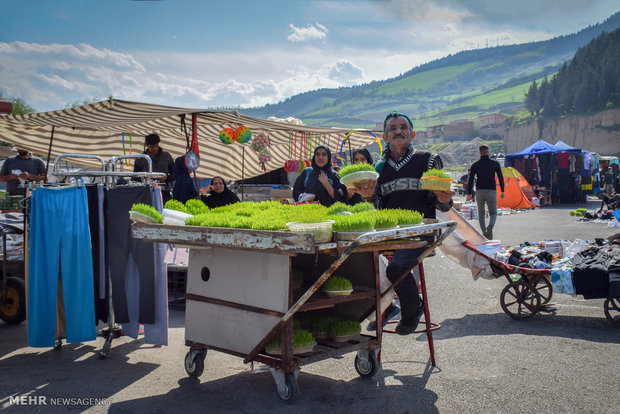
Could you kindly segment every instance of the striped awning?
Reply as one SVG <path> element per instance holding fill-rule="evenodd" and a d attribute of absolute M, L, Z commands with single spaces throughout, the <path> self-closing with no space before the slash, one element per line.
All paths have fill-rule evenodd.
<path fill-rule="evenodd" d="M 200 177 L 222 176 L 228 180 L 238 180 L 259 175 L 265 172 L 258 159 L 258 155 L 251 147 L 251 141 L 245 144 L 235 143 L 228 145 L 221 142 L 218 135 L 223 128 L 236 128 L 243 125 L 251 129 L 253 136 L 263 133 L 270 139 L 271 160 L 263 166 L 268 172 L 284 166 L 285 160 L 310 158 L 313 150 L 319 143 L 329 147 L 333 155 L 339 154 L 343 141 L 348 139 L 352 149 L 363 147 L 377 140 L 370 130 L 354 130 L 311 127 L 265 120 L 247 116 L 231 110 L 206 110 L 172 107 L 110 99 L 95 103 L 57 111 L 20 115 L 0 115 L 0 139 L 38 154 L 47 155 L 51 144 L 51 160 L 61 154 L 74 153 L 104 157 L 106 161 L 115 156 L 143 153 L 144 136 L 156 132 L 161 138 L 160 146 L 175 158 L 186 153 L 186 133 L 191 137 L 192 115 L 197 114 L 197 134 L 200 150 L 200 166 L 196 173 Z M 69 161 L 100 167 L 98 161 L 84 158 Z M 187 124 L 184 129 L 182 119 Z M 344 149 L 349 148 L 348 141 Z"/>

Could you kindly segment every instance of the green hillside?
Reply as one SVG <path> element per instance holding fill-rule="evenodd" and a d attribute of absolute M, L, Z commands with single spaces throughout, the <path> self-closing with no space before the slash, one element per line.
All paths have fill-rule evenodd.
<path fill-rule="evenodd" d="M 575 52 L 605 31 L 612 31 L 620 27 L 620 13 L 616 13 L 604 22 L 587 28 L 577 33 L 543 41 L 517 45 L 501 46 L 460 52 L 414 68 L 396 78 L 373 82 L 348 88 L 326 89 L 302 93 L 278 103 L 256 108 L 239 109 L 243 114 L 265 118 L 269 116 L 300 118 L 305 124 L 320 126 L 342 126 L 354 128 L 371 128 L 391 110 L 396 109 L 414 116 L 418 127 L 447 123 L 455 119 L 476 117 L 485 113 L 496 112 L 511 114 L 522 109 L 525 93 L 533 80 L 539 80 L 558 71 L 564 62 L 570 61 Z"/>

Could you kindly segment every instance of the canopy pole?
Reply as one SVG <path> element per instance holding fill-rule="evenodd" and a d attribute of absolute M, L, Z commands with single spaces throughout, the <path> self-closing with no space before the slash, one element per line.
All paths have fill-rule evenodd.
<path fill-rule="evenodd" d="M 245 160 L 245 146 L 242 146 L 242 187 L 242 201 L 246 201 L 244 199 L 244 185 L 245 187 L 244 178 L 244 172 L 245 166 L 244 168 Z"/>
<path fill-rule="evenodd" d="M 51 154 L 51 153 L 53 142 L 55 127 L 56 126 L 52 125 L 52 129 L 50 139 L 48 151 L 47 158 L 45 173 L 44 182 L 47 182 L 48 176 L 48 172 Z"/>

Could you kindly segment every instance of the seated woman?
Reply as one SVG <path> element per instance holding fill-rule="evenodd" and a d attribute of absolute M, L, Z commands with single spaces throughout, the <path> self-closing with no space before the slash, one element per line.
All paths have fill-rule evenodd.
<path fill-rule="evenodd" d="M 237 195 L 227 188 L 226 184 L 223 178 L 219 176 L 217 176 L 212 179 L 211 185 L 206 189 L 209 191 L 209 195 L 205 196 L 201 196 L 201 199 L 210 209 L 235 203 L 240 201 Z"/>
<path fill-rule="evenodd" d="M 302 201 L 313 202 L 317 201 L 322 205 L 329 207 L 336 201 L 345 201 L 347 197 L 346 187 L 340 183 L 337 173 L 332 168 L 331 153 L 328 147 L 319 144 L 315 149 L 312 161 L 312 169 L 308 168 L 302 172 L 295 182 L 293 190 L 293 196 L 296 202 Z"/>
<path fill-rule="evenodd" d="M 373 161 L 372 157 L 370 153 L 367 149 L 364 148 L 353 151 L 353 164 L 361 164 L 366 163 L 372 165 Z M 362 202 L 367 201 L 358 193 L 357 193 L 352 189 L 347 189 L 347 193 L 348 197 L 347 204 L 352 205 Z"/>
<path fill-rule="evenodd" d="M 172 191 L 172 198 L 181 202 L 184 203 L 188 200 L 196 198 L 198 195 L 194 182 L 191 178 L 189 171 L 185 163 L 185 155 L 176 158 L 172 171 L 174 181 L 174 185 Z"/>

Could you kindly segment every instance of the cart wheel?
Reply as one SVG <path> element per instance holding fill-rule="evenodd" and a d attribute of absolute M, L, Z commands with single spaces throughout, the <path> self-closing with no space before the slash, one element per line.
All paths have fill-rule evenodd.
<path fill-rule="evenodd" d="M 536 290 L 540 296 L 541 300 L 541 306 L 548 304 L 551 299 L 553 291 L 552 288 L 552 284 L 547 277 L 542 277 L 535 286 Z"/>
<path fill-rule="evenodd" d="M 527 319 L 533 316 L 538 312 L 541 302 L 541 298 L 536 289 L 530 283 L 521 279 L 507 285 L 501 292 L 500 300 L 501 306 L 505 313 L 512 318 L 518 320 L 523 319 Z"/>
<path fill-rule="evenodd" d="M 186 372 L 189 376 L 193 378 L 197 378 L 203 373 L 204 369 L 204 361 L 206 357 L 206 351 L 202 351 L 190 350 L 186 355 L 184 364 Z"/>
<path fill-rule="evenodd" d="M 26 314 L 25 291 L 24 282 L 22 279 L 15 277 L 8 277 L 6 280 L 6 299 L 4 303 L 0 303 L 0 317 L 6 324 L 18 324 L 26 319 Z M 2 296 L 2 291 L 0 285 L 0 299 Z"/>
<path fill-rule="evenodd" d="M 292 403 L 295 400 L 299 393 L 298 382 L 297 384 L 297 379 L 293 373 L 286 373 L 285 376 L 285 385 L 283 389 L 277 389 L 278 396 L 284 401 L 288 403 Z"/>
<path fill-rule="evenodd" d="M 369 352 L 368 358 L 369 359 L 365 360 L 356 355 L 354 365 L 355 363 L 355 368 L 359 375 L 364 378 L 369 378 L 375 375 L 379 367 L 379 363 L 375 352 Z"/>
<path fill-rule="evenodd" d="M 607 298 L 604 303 L 604 312 L 607 319 L 616 327 L 620 327 L 620 298 Z"/>

